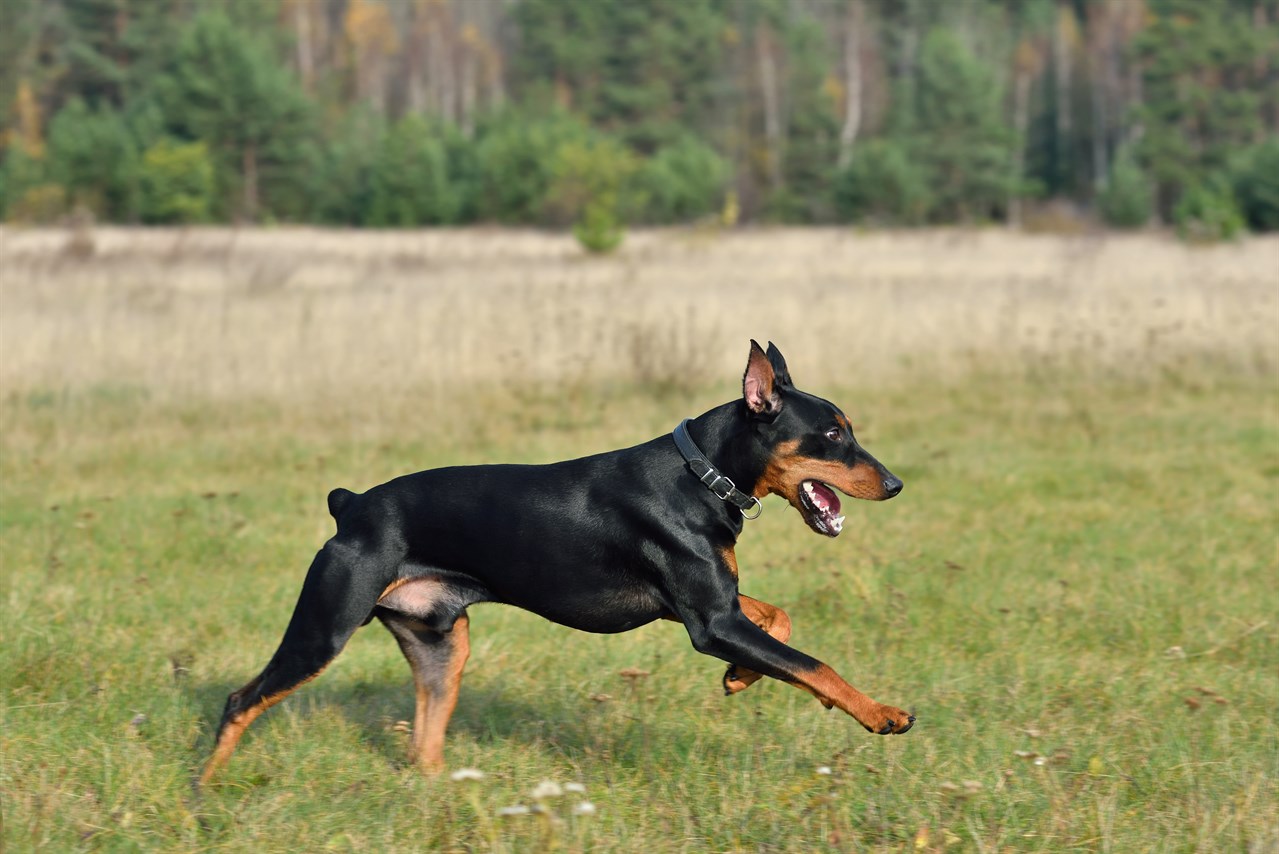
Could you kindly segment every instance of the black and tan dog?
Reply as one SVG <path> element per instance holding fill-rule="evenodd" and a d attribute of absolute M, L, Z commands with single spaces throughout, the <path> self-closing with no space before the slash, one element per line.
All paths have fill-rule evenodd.
<path fill-rule="evenodd" d="M 681 424 L 674 432 L 635 447 L 548 465 L 496 465 L 443 468 L 405 475 L 359 495 L 339 488 L 327 498 L 338 531 L 316 555 L 281 643 L 262 673 L 228 698 L 212 755 L 199 781 L 203 784 L 228 759 L 246 727 L 269 707 L 321 672 L 358 628 L 377 618 L 393 633 L 411 666 L 417 689 L 411 757 L 426 770 L 442 767 L 445 728 L 453 711 L 469 649 L 467 607 L 480 601 L 512 604 L 574 629 L 602 633 L 623 632 L 663 618 L 683 623 L 696 650 L 730 663 L 722 684 L 731 695 L 765 675 L 788 682 L 845 711 L 872 733 L 899 734 L 911 729 L 915 716 L 862 695 L 828 666 L 787 645 L 791 621 L 782 609 L 740 594 L 734 547 L 746 519 L 759 512 L 758 499 L 770 493 L 785 497 L 814 531 L 835 538 L 843 525 L 836 489 L 854 497 L 880 501 L 897 495 L 903 484 L 860 447 L 844 414 L 833 404 L 794 388 L 783 357 L 771 342 L 767 353 L 752 340 L 742 397 Z"/>

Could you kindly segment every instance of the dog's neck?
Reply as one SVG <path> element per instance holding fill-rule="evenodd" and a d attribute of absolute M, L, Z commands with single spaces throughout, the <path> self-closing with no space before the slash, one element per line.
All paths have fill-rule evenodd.
<path fill-rule="evenodd" d="M 719 406 L 690 421 L 688 431 L 696 444 L 717 469 L 732 480 L 741 491 L 753 495 L 753 489 L 763 475 L 768 461 L 753 433 L 753 426 L 744 402 L 737 400 Z"/>

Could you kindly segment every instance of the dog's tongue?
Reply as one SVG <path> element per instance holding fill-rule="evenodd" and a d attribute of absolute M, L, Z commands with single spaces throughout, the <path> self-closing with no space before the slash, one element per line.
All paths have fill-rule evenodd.
<path fill-rule="evenodd" d="M 839 513 L 841 506 L 840 501 L 836 493 L 821 482 L 814 481 L 812 490 L 818 503 L 829 515 L 834 516 Z"/>

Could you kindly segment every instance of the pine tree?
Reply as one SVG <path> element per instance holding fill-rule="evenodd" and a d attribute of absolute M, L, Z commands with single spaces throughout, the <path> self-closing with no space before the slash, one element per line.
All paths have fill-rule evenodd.
<path fill-rule="evenodd" d="M 108 109 L 90 110 L 82 100 L 74 98 L 56 115 L 49 125 L 47 152 L 49 175 L 64 188 L 73 204 L 88 207 L 98 218 L 128 221 L 136 214 L 137 154 L 133 139 L 120 114 Z"/>
<path fill-rule="evenodd" d="M 1219 188 L 1206 188 L 1207 183 L 1218 183 L 1218 173 L 1226 167 L 1232 153 L 1257 140 L 1261 132 L 1261 86 L 1256 68 L 1268 34 L 1253 27 L 1249 17 L 1228 0 L 1152 0 L 1153 21 L 1135 45 L 1144 67 L 1145 104 L 1140 116 L 1144 131 L 1139 152 L 1155 182 L 1159 209 L 1166 216 L 1172 213 L 1183 196 L 1200 187 L 1194 209 L 1204 208 L 1203 200 L 1219 196 Z"/>
<path fill-rule="evenodd" d="M 372 169 L 371 197 L 366 222 L 371 225 L 400 227 L 447 224 L 455 221 L 459 203 L 448 173 L 447 149 L 440 135 L 433 133 L 429 123 L 421 116 L 410 114 L 395 124 L 383 139 Z"/>
<path fill-rule="evenodd" d="M 524 87 L 530 94 L 587 116 L 594 125 L 618 133 L 633 149 L 646 154 L 678 139 L 683 127 L 703 128 L 712 115 L 717 73 L 720 69 L 725 21 L 722 4 L 711 0 L 651 0 L 642 4 L 627 0 L 524 0 L 514 12 L 522 36 L 516 58 L 517 79 L 537 82 Z"/>
<path fill-rule="evenodd" d="M 555 177 L 555 170 L 562 147 L 569 143 L 586 141 L 591 135 L 589 128 L 581 121 L 565 113 L 553 111 L 548 116 L 513 110 L 496 117 L 480 129 L 478 145 L 480 216 L 502 222 L 528 224 L 542 222 L 545 211 L 545 200 Z"/>
<path fill-rule="evenodd" d="M 934 196 L 931 216 L 940 222 L 1000 220 L 1013 178 L 1011 166 L 1011 132 L 1001 118 L 1001 91 L 989 69 L 971 54 L 952 31 L 937 27 L 925 38 L 920 55 L 914 113 L 909 140 L 914 161 L 925 171 Z"/>
<path fill-rule="evenodd" d="M 0 203 L 33 219 L 57 221 L 70 205 L 88 203 L 104 218 L 128 220 L 137 215 L 137 185 L 126 174 L 161 142 L 204 142 L 215 180 L 209 219 L 430 223 L 480 220 L 568 224 L 548 199 L 557 153 L 567 143 L 612 139 L 640 159 L 617 210 L 622 217 L 669 221 L 704 215 L 729 191 L 742 217 L 809 222 L 843 218 L 950 223 L 1015 218 L 1020 198 L 1039 188 L 1130 222 L 1142 211 L 1116 214 L 1119 199 L 1138 200 L 1146 181 L 1153 183 L 1156 216 L 1234 221 L 1218 212 L 1236 208 L 1253 228 L 1269 228 L 1273 193 L 1260 157 L 1247 154 L 1279 131 L 1279 11 L 1272 0 L 366 0 L 5 0 L 0 58 Z M 429 130 L 422 139 L 383 139 L 408 114 L 425 116 Z"/>
<path fill-rule="evenodd" d="M 182 36 L 171 75 L 161 81 L 160 89 L 166 115 L 175 129 L 188 138 L 206 141 L 218 165 L 224 210 L 242 219 L 257 219 L 263 184 L 273 181 L 284 183 L 301 180 L 299 153 L 308 135 L 309 106 L 293 79 L 274 56 L 270 47 L 253 33 L 238 29 L 219 8 L 200 14 Z M 238 203 L 230 198 L 238 188 Z"/>

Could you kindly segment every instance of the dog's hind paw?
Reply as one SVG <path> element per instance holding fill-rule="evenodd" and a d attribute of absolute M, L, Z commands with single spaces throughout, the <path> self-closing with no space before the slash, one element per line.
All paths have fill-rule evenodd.
<path fill-rule="evenodd" d="M 735 666 L 730 665 L 726 670 L 722 679 L 722 683 L 725 695 L 728 696 L 739 692 L 748 687 L 751 683 L 740 678 L 738 674 Z"/>

